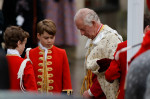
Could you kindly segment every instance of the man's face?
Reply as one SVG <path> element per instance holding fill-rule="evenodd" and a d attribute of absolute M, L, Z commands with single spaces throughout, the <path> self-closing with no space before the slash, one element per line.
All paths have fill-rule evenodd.
<path fill-rule="evenodd" d="M 46 32 L 44 30 L 44 33 L 40 35 L 41 34 L 37 33 L 37 36 L 40 41 L 40 43 L 41 43 L 43 47 L 49 48 L 53 45 L 55 40 L 55 36 L 51 35 L 50 35 Z"/>
<path fill-rule="evenodd" d="M 93 39 L 95 32 L 95 30 L 93 29 L 95 29 L 92 23 L 92 26 L 84 25 L 84 24 L 83 20 L 79 19 L 75 21 L 77 27 L 80 31 L 81 35 L 83 35 L 91 39 Z"/>

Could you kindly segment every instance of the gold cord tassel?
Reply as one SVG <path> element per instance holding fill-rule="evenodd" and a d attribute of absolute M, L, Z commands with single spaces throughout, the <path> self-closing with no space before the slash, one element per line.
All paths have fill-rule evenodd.
<path fill-rule="evenodd" d="M 82 86 L 80 92 L 81 95 L 83 95 L 84 91 L 88 90 L 92 85 L 92 74 L 91 70 L 88 70 L 87 72 L 87 76 L 85 76 L 83 81 Z"/>

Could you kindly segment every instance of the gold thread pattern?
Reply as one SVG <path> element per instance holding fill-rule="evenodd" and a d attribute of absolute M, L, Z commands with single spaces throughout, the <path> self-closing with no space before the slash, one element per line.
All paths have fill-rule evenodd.
<path fill-rule="evenodd" d="M 47 59 L 52 59 L 52 56 L 47 56 Z"/>
<path fill-rule="evenodd" d="M 39 57 L 39 60 L 42 61 L 45 59 L 43 57 Z"/>
<path fill-rule="evenodd" d="M 47 65 L 52 65 L 52 63 L 53 62 L 49 61 L 48 60 Z"/>
<path fill-rule="evenodd" d="M 50 78 L 53 77 L 53 74 L 48 74 L 49 79 Z"/>
<path fill-rule="evenodd" d="M 43 63 L 39 63 L 38 66 L 43 67 L 45 65 Z"/>
<path fill-rule="evenodd" d="M 46 69 L 48 70 L 46 71 L 52 71 L 54 69 L 50 67 Z"/>
<path fill-rule="evenodd" d="M 53 86 L 49 86 L 48 89 L 49 90 L 53 90 L 55 88 Z"/>
<path fill-rule="evenodd" d="M 54 83 L 54 80 L 50 80 L 48 81 L 49 83 L 50 84 Z"/>

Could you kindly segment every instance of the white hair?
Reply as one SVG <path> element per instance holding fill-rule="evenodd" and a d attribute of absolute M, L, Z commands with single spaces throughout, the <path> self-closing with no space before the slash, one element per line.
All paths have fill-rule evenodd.
<path fill-rule="evenodd" d="M 92 26 L 92 21 L 97 21 L 95 22 L 100 23 L 100 20 L 97 14 L 95 14 L 97 13 L 92 10 L 87 8 L 83 8 L 81 9 L 75 14 L 74 21 L 80 18 L 84 19 L 83 20 L 85 25 L 86 25 Z"/>

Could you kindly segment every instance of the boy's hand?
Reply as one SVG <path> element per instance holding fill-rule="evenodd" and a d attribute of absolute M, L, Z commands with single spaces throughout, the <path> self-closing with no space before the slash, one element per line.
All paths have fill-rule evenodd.
<path fill-rule="evenodd" d="M 107 70 L 110 65 L 110 64 L 112 60 L 107 58 L 102 58 L 104 59 L 97 60 L 97 64 L 101 67 L 100 68 L 98 71 L 99 73 Z"/>

